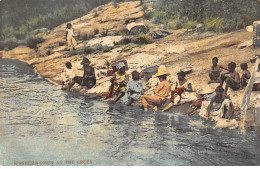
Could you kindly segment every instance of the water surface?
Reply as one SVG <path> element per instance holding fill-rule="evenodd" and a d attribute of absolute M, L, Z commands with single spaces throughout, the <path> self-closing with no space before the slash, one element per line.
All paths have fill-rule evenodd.
<path fill-rule="evenodd" d="M 240 130 L 213 130 L 214 123 L 206 121 L 198 117 L 192 117 L 178 113 L 160 113 L 144 112 L 140 109 L 136 107 L 128 107 L 120 104 L 110 105 L 104 102 L 95 100 L 85 100 L 83 96 L 60 90 L 58 87 L 48 82 L 38 75 L 34 73 L 31 67 L 24 63 L 17 61 L 5 59 L 0 59 L 0 164 L 5 165 L 15 165 L 15 162 L 34 161 L 51 161 L 56 165 L 65 165 L 74 159 L 74 163 L 69 165 L 81 165 L 79 160 L 85 160 L 86 165 L 259 165 L 260 156 L 259 143 L 260 134 L 259 131 L 249 131 L 245 134 L 241 134 Z M 56 163 L 62 160 L 62 163 Z M 91 159 L 92 164 L 89 164 Z"/>

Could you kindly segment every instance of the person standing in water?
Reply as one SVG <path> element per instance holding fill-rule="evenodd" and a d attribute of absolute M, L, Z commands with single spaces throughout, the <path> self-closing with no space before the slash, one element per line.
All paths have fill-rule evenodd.
<path fill-rule="evenodd" d="M 76 49 L 75 48 L 77 44 L 77 43 L 74 37 L 75 36 L 73 32 L 72 24 L 70 23 L 68 23 L 66 27 L 66 38 L 67 46 L 68 50 L 72 51 Z"/>

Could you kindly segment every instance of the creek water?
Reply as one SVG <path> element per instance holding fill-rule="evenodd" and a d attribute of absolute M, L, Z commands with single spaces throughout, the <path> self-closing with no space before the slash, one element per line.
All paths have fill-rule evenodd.
<path fill-rule="evenodd" d="M 199 117 L 192 117 L 179 113 L 145 112 L 137 107 L 128 107 L 121 104 L 111 105 L 105 102 L 96 100 L 87 100 L 82 96 L 61 90 L 55 85 L 50 83 L 35 73 L 31 67 L 25 63 L 17 61 L 5 59 L 0 59 L 0 165 L 15 165 L 19 162 L 34 161 L 49 161 L 51 165 L 260 165 L 259 131 L 248 131 L 244 134 L 241 134 L 240 130 L 213 130 L 214 123 L 205 120 Z"/>

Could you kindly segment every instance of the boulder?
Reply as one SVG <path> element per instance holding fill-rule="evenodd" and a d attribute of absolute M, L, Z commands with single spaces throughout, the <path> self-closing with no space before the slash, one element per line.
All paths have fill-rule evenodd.
<path fill-rule="evenodd" d="M 105 46 L 105 45 L 109 47 L 114 47 L 116 43 L 117 43 L 123 39 L 123 37 L 121 36 L 105 36 L 107 37 L 102 37 L 94 39 L 89 40 L 87 44 L 85 45 L 90 46 L 94 46 L 98 45 Z"/>
<path fill-rule="evenodd" d="M 146 27 L 143 23 L 139 23 L 133 22 L 129 24 L 126 26 L 127 29 L 131 35 L 137 35 L 143 33 L 145 33 L 143 34 L 147 33 L 147 31 Z"/>
<path fill-rule="evenodd" d="M 250 25 L 246 27 L 246 30 L 249 32 L 253 32 L 253 27 L 254 26 Z"/>
<path fill-rule="evenodd" d="M 150 32 L 150 36 L 154 39 L 164 38 L 165 37 L 171 34 L 173 34 L 165 30 L 155 30 Z"/>
<path fill-rule="evenodd" d="M 249 40 L 244 42 L 240 44 L 239 44 L 237 48 L 240 49 L 242 49 L 253 45 L 253 41 L 251 40 Z"/>

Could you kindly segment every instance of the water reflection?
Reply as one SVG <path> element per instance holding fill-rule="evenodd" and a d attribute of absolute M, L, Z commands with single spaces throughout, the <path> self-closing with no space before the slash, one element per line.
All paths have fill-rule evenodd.
<path fill-rule="evenodd" d="M 39 160 L 43 161 L 72 160 L 92 160 L 94 165 L 259 165 L 259 131 L 250 131 L 243 135 L 237 130 L 212 130 L 213 123 L 205 121 L 197 117 L 189 117 L 180 113 L 161 113 L 145 112 L 136 107 L 129 107 L 119 104 L 111 105 L 101 101 L 89 100 L 85 100 L 84 97 L 73 94 L 69 92 L 59 90 L 55 85 L 49 83 L 34 73 L 32 69 L 26 64 L 17 61 L 7 60 L 0 60 L 0 136 L 0 163 L 3 165 L 13 165 L 15 161 L 26 161 Z"/>

